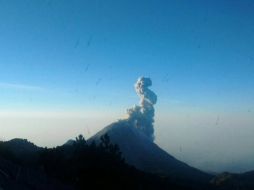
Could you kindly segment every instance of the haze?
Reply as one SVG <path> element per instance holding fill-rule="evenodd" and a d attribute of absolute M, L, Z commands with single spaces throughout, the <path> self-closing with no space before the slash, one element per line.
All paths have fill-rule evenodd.
<path fill-rule="evenodd" d="M 139 76 L 149 76 L 153 81 L 152 90 L 158 95 L 158 101 L 155 107 L 155 142 L 175 157 L 202 170 L 214 172 L 225 171 L 242 172 L 254 169 L 254 153 L 252 145 L 254 144 L 254 54 L 254 18 L 253 14 L 254 2 L 250 0 L 239 1 L 219 0 L 212 1 L 162 0 L 119 1 L 115 0 L 103 1 L 57 1 L 53 0 L 43 1 L 0 1 L 0 43 L 0 132 L 2 141 L 14 138 L 25 138 L 41 146 L 58 146 L 81 133 L 87 138 L 114 121 L 126 117 L 126 110 L 139 102 L 133 86 Z"/>

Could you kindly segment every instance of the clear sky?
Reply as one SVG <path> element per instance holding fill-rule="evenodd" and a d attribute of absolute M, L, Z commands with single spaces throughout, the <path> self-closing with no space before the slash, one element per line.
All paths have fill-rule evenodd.
<path fill-rule="evenodd" d="M 138 102 L 133 86 L 138 76 L 149 76 L 153 81 L 152 89 L 158 96 L 158 102 L 155 107 L 156 111 L 156 142 L 177 158 L 202 169 L 214 171 L 228 169 L 234 171 L 242 171 L 254 168 L 254 150 L 250 149 L 254 142 L 254 16 L 254 2 L 250 0 L 213 0 L 209 1 L 197 0 L 106 0 L 60 0 L 15 0 L 0 0 L 0 128 L 1 138 L 7 140 L 14 137 L 24 137 L 42 146 L 54 146 L 81 132 L 88 137 L 109 123 L 125 116 L 125 110 Z M 61 134 L 57 133 L 61 129 Z"/>

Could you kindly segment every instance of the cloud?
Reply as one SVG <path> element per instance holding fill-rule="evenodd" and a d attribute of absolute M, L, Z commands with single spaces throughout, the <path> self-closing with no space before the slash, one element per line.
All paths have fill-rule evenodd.
<path fill-rule="evenodd" d="M 41 91 L 45 90 L 44 88 L 37 86 L 22 84 L 8 83 L 0 82 L 0 88 L 5 89 L 21 90 L 30 91 Z"/>

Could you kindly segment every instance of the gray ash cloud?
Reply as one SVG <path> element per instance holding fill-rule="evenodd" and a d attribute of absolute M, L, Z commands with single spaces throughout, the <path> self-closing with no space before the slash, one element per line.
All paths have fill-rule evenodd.
<path fill-rule="evenodd" d="M 137 94 L 140 98 L 140 105 L 135 105 L 134 107 L 127 110 L 128 116 L 128 120 L 136 127 L 140 130 L 149 138 L 153 141 L 154 139 L 154 125 L 153 127 L 154 121 L 154 116 L 155 114 L 154 105 L 157 101 L 157 97 L 155 93 L 148 88 L 152 86 L 152 82 L 150 78 L 142 77 L 140 77 L 137 81 L 135 85 L 135 89 L 137 93 Z"/>

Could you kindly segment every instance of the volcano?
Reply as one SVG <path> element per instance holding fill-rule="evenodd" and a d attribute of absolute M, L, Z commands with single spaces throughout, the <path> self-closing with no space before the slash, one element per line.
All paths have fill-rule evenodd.
<path fill-rule="evenodd" d="M 169 154 L 154 143 L 154 118 L 155 112 L 154 105 L 157 101 L 157 95 L 148 87 L 152 86 L 152 79 L 145 77 L 140 77 L 134 85 L 137 94 L 140 98 L 140 105 L 136 105 L 132 108 L 127 110 L 128 118 L 111 124 L 100 131 L 88 140 L 88 142 L 92 142 L 99 143 L 101 137 L 106 134 L 110 137 L 111 142 L 118 145 L 126 162 L 140 170 L 158 175 L 167 177 L 176 181 L 186 182 L 190 184 L 201 183 L 208 183 L 213 176 L 192 167 L 178 160 Z"/>
<path fill-rule="evenodd" d="M 181 180 L 195 182 L 201 182 L 208 183 L 213 176 L 190 166 L 178 160 L 172 156 L 162 149 L 152 141 L 142 132 L 131 124 L 128 120 L 121 120 L 110 125 L 106 127 L 90 138 L 87 142 L 93 142 L 98 143 L 101 137 L 106 134 L 110 137 L 111 142 L 118 145 L 126 162 L 130 165 L 134 166 L 138 169 L 143 171 L 157 174 L 161 176 L 165 176 L 175 180 Z"/>

